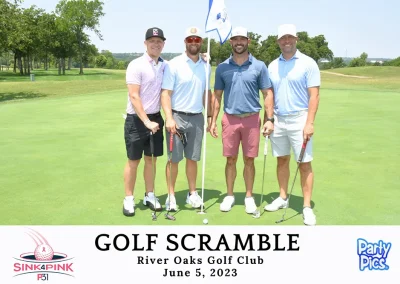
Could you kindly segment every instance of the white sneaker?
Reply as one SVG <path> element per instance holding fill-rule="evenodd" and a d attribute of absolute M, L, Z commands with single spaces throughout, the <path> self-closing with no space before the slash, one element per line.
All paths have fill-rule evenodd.
<path fill-rule="evenodd" d="M 251 214 L 255 213 L 257 211 L 257 207 L 256 205 L 253 197 L 246 197 L 245 200 L 245 209 L 246 213 Z"/>
<path fill-rule="evenodd" d="M 146 193 L 145 196 L 143 200 L 143 204 L 146 206 L 149 206 L 151 210 L 156 211 L 161 211 L 162 209 L 161 205 L 158 199 L 159 198 L 156 198 L 153 192 L 148 192 L 146 196 Z"/>
<path fill-rule="evenodd" d="M 170 195 L 172 194 L 168 195 L 167 199 L 166 200 L 165 206 L 167 211 L 171 211 L 173 212 L 177 211 L 177 207 L 175 195 Z"/>
<path fill-rule="evenodd" d="M 271 204 L 267 204 L 264 208 L 265 211 L 269 211 L 271 212 L 276 211 L 280 209 L 287 208 L 288 204 L 287 200 L 282 199 L 284 198 L 279 197 L 275 199 Z"/>
<path fill-rule="evenodd" d="M 316 225 L 316 217 L 314 213 L 313 212 L 312 208 L 308 207 L 304 207 L 303 210 L 303 221 L 305 225 L 313 226 Z"/>
<path fill-rule="evenodd" d="M 135 215 L 135 211 L 134 207 L 135 207 L 134 201 L 134 197 L 132 196 L 128 196 L 124 198 L 123 203 L 123 214 L 128 217 L 134 216 Z"/>
<path fill-rule="evenodd" d="M 203 204 L 202 199 L 198 194 L 199 193 L 195 192 L 192 194 L 188 193 L 186 201 L 186 203 L 191 205 L 194 208 L 200 208 L 202 205 Z"/>
<path fill-rule="evenodd" d="M 229 196 L 228 194 L 223 200 L 223 201 L 220 205 L 220 211 L 225 212 L 226 212 L 230 211 L 235 202 L 235 200 L 234 196 Z"/>

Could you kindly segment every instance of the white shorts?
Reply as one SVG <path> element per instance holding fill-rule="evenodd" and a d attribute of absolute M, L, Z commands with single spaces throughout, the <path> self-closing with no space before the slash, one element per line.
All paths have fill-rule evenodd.
<path fill-rule="evenodd" d="M 291 149 L 293 149 L 294 154 L 297 162 L 298 161 L 300 154 L 303 142 L 303 130 L 307 119 L 308 111 L 302 111 L 296 114 L 284 116 L 274 116 L 274 130 L 270 136 L 273 157 L 287 156 L 291 154 Z M 305 153 L 302 162 L 309 162 L 313 160 L 312 151 L 313 137 L 307 144 Z"/>

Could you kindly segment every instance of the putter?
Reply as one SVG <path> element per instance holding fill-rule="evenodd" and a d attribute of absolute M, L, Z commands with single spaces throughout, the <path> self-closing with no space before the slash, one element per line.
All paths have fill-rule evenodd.
<path fill-rule="evenodd" d="M 155 193 L 155 171 L 154 166 L 155 168 L 154 157 L 154 146 L 153 133 L 154 132 L 150 131 L 150 147 L 152 158 L 152 169 L 153 187 L 153 191 L 155 198 L 155 203 L 157 203 L 157 199 Z M 152 213 L 152 219 L 153 221 L 157 221 L 157 216 L 155 212 L 153 212 Z M 155 206 L 154 211 L 156 211 L 156 205 L 158 204 L 155 204 Z"/>
<path fill-rule="evenodd" d="M 286 207 L 284 211 L 284 213 L 281 219 L 275 222 L 275 223 L 279 223 L 283 222 L 285 217 L 287 208 L 289 207 L 289 203 L 292 192 L 295 182 L 298 172 L 299 168 L 304 156 L 305 151 L 307 144 L 308 141 L 306 139 L 304 142 L 303 140 L 302 148 L 299 156 L 297 169 L 295 175 L 290 192 L 288 198 L 288 202 Z"/>
<path fill-rule="evenodd" d="M 165 213 L 165 218 L 169 220 L 175 221 L 176 219 L 175 217 L 169 214 L 170 206 L 170 190 L 169 186 L 171 185 L 172 181 L 172 155 L 174 138 L 173 136 L 174 134 L 170 132 L 169 155 L 169 169 L 170 171 L 169 176 L 168 193 L 168 209 L 166 215 Z"/>
<path fill-rule="evenodd" d="M 262 190 L 260 202 L 258 210 L 253 213 L 253 218 L 260 218 L 261 214 L 261 208 L 263 200 L 264 183 L 265 175 L 266 160 L 268 149 L 268 134 L 265 138 L 264 151 L 264 160 L 263 171 L 262 186 Z"/>

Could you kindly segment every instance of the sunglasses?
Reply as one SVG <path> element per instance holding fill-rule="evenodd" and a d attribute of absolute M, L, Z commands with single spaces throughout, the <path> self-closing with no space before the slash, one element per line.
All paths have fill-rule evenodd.
<path fill-rule="evenodd" d="M 187 39 L 186 37 L 186 42 L 189 43 L 194 43 L 192 42 L 199 43 L 200 43 L 202 39 L 198 37 L 188 37 Z"/>

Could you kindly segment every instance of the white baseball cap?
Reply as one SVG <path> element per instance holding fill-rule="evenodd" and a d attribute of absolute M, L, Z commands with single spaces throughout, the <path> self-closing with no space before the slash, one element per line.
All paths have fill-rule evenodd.
<path fill-rule="evenodd" d="M 278 27 L 278 39 L 279 39 L 285 35 L 291 35 L 295 37 L 297 37 L 296 26 L 292 24 L 283 24 Z"/>
<path fill-rule="evenodd" d="M 246 28 L 242 27 L 237 27 L 233 29 L 232 33 L 230 38 L 237 37 L 235 36 L 240 36 L 248 38 L 248 33 Z"/>
<path fill-rule="evenodd" d="M 196 27 L 190 27 L 186 29 L 185 38 L 193 36 L 202 38 L 200 31 L 201 30 Z"/>

